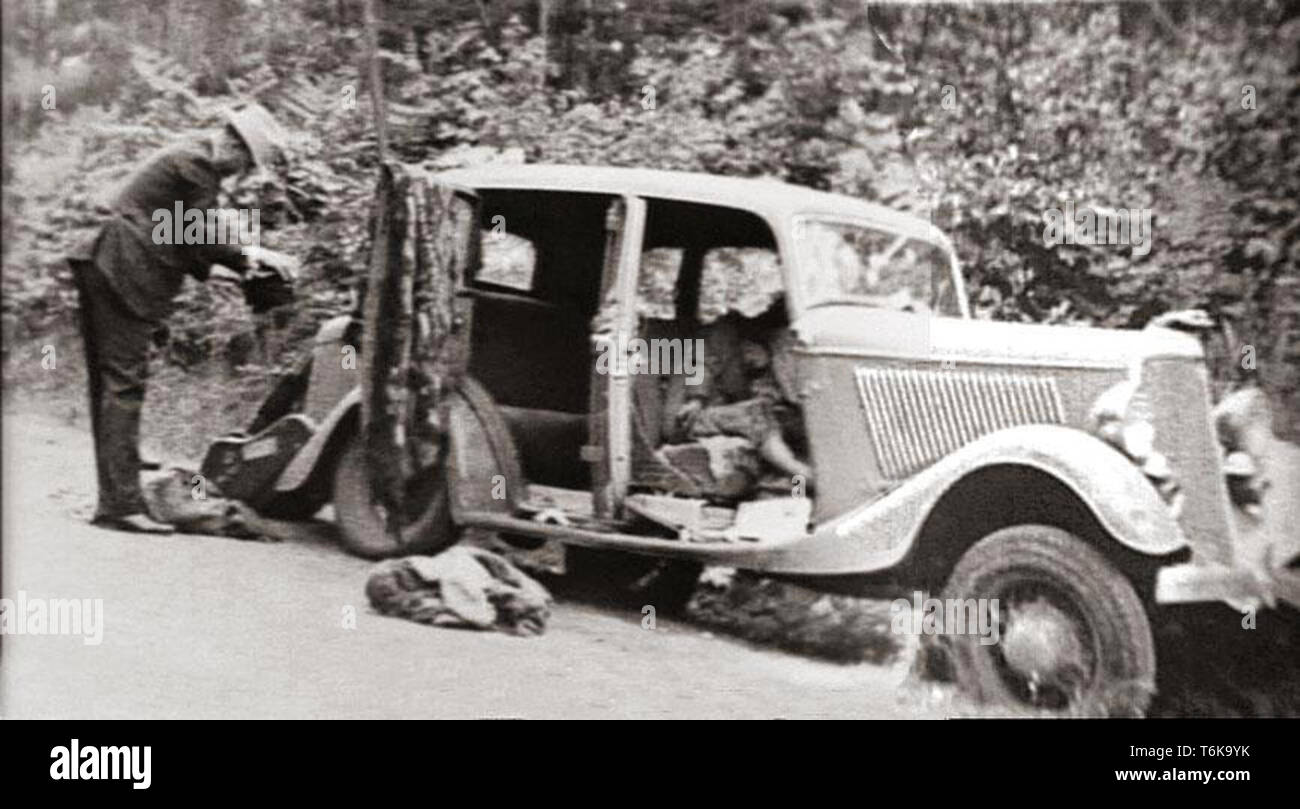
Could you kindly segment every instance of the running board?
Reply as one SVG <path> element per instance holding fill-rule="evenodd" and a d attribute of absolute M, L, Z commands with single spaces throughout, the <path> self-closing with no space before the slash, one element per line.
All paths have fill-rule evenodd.
<path fill-rule="evenodd" d="M 590 492 L 578 489 L 572 489 L 529 483 L 526 489 L 526 499 L 517 506 L 520 510 L 536 513 L 557 511 L 571 518 L 584 519 L 595 519 L 595 513 L 593 496 Z"/>
<path fill-rule="evenodd" d="M 678 541 L 689 543 L 723 543 L 746 542 L 768 543 L 807 534 L 812 507 L 811 499 L 800 497 L 783 497 L 745 502 L 736 509 L 714 506 L 701 499 L 648 494 L 633 494 L 624 499 L 623 506 L 628 513 L 673 532 Z M 602 519 L 595 514 L 594 499 L 588 491 L 533 484 L 529 484 L 526 499 L 518 505 L 517 512 L 538 523 L 548 523 L 571 528 L 589 528 L 619 534 L 628 528 L 627 521 Z M 674 541 L 654 537 L 658 541 Z"/>
<path fill-rule="evenodd" d="M 779 541 L 755 542 L 686 542 L 658 537 L 651 537 L 551 523 L 489 511 L 466 511 L 459 515 L 460 524 L 506 533 L 558 540 L 575 546 L 621 550 L 646 555 L 686 559 L 739 567 L 762 567 L 785 555 L 785 550 L 807 536 L 801 533 Z"/>

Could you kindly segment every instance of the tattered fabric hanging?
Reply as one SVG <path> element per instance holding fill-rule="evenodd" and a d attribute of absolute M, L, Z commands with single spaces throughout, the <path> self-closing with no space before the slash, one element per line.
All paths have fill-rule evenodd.
<path fill-rule="evenodd" d="M 441 439 L 447 420 L 445 394 L 458 386 L 468 363 L 469 307 L 456 296 L 477 249 L 477 207 L 471 193 L 450 187 L 423 171 L 389 162 L 382 167 L 371 221 L 372 247 L 364 312 L 362 403 L 363 434 L 374 502 L 384 511 L 387 533 L 399 538 L 408 481 L 445 460 L 446 442 Z"/>

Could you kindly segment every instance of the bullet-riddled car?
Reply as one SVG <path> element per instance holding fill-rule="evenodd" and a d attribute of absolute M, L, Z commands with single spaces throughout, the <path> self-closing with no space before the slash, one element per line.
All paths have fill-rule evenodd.
<path fill-rule="evenodd" d="M 1128 331 L 974 320 L 953 245 L 927 222 L 878 205 L 777 182 L 639 169 L 513 165 L 453 170 L 420 181 L 455 189 L 476 227 L 463 232 L 453 332 L 466 373 L 439 426 L 448 446 L 412 475 L 409 513 L 390 531 L 366 481 L 357 376 L 338 362 L 359 328 L 350 317 L 329 322 L 320 333 L 300 416 L 310 436 L 260 498 L 316 506 L 332 499 L 347 547 L 370 557 L 437 549 L 468 528 L 489 529 L 522 544 L 544 540 L 696 565 L 715 564 L 793 577 L 842 591 L 887 581 L 998 620 L 997 643 L 945 627 L 958 680 L 981 698 L 1063 711 L 1119 688 L 1149 694 L 1157 669 L 1151 624 L 1161 604 L 1214 600 L 1238 607 L 1274 603 L 1276 582 L 1239 552 L 1223 444 L 1215 425 L 1201 344 L 1194 334 L 1160 326 Z M 782 438 L 776 450 L 761 446 L 773 432 Z"/>

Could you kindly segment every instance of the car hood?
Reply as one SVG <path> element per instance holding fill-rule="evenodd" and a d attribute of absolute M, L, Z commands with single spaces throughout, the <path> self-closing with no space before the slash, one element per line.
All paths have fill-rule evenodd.
<path fill-rule="evenodd" d="M 1202 346 L 1194 336 L 1164 328 L 1134 330 L 1016 323 L 926 316 L 868 308 L 856 305 L 826 305 L 808 310 L 793 326 L 797 337 L 804 346 L 819 352 L 860 353 L 900 359 L 958 360 L 990 363 L 1015 362 L 1073 367 L 1123 367 L 1157 356 L 1197 359 L 1203 356 Z"/>

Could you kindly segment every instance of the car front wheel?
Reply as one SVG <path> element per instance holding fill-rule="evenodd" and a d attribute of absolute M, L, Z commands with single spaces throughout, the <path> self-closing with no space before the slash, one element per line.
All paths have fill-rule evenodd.
<path fill-rule="evenodd" d="M 1152 633 L 1144 606 L 1129 580 L 1098 550 L 1063 529 L 1039 525 L 1022 525 L 1002 529 L 980 540 L 960 558 L 943 592 L 945 613 L 981 616 L 975 628 L 967 621 L 963 632 L 942 631 L 959 686 L 979 700 L 1058 714 L 1142 715 L 1154 689 L 1156 663 Z"/>

